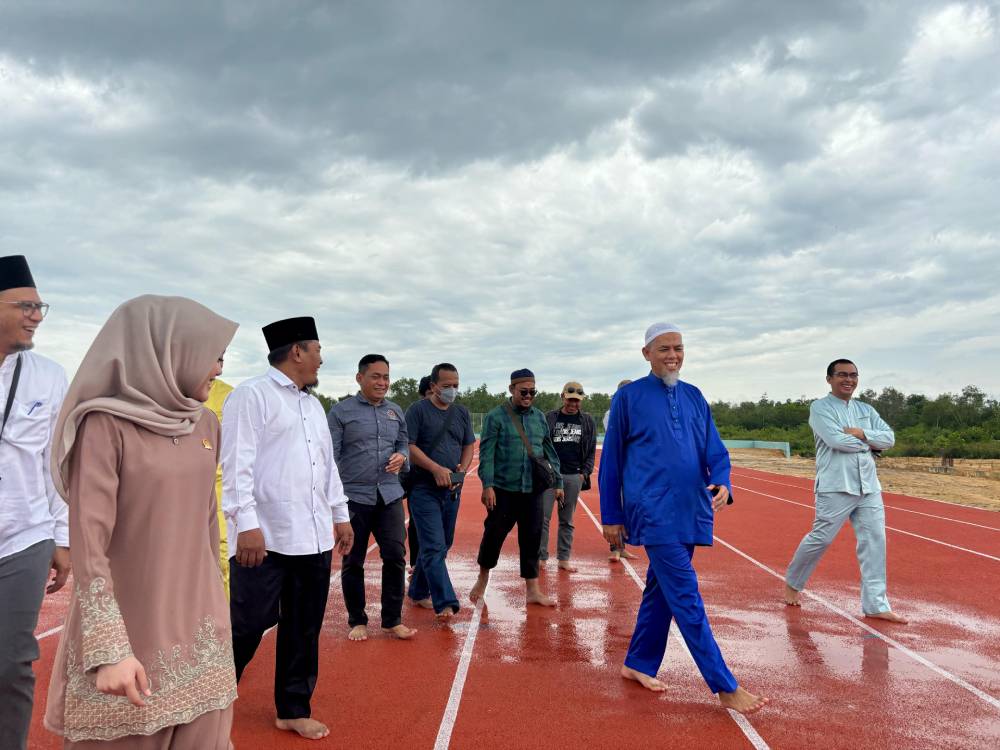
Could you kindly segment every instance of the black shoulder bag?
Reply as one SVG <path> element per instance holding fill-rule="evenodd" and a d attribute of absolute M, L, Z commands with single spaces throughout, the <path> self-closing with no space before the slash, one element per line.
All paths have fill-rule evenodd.
<path fill-rule="evenodd" d="M 531 466 L 533 485 L 533 492 L 536 494 L 555 487 L 558 481 L 556 473 L 550 462 L 545 456 L 539 457 L 535 456 L 530 442 L 527 437 L 522 423 L 516 416 L 510 405 L 505 402 L 504 407 L 524 444 Z"/>
<path fill-rule="evenodd" d="M 22 359 L 19 353 L 16 362 L 11 385 L 4 410 L 2 424 L 0 424 L 0 440 L 1 442 L 5 427 L 12 409 L 22 367 Z"/>
<path fill-rule="evenodd" d="M 446 433 L 451 424 L 456 407 L 451 404 L 447 410 L 445 419 L 441 427 L 435 436 L 425 454 L 429 457 L 431 452 L 436 449 Z M 400 480 L 402 486 L 404 491 L 404 498 L 408 496 L 414 485 L 415 481 L 414 476 L 416 466 L 405 474 Z"/>

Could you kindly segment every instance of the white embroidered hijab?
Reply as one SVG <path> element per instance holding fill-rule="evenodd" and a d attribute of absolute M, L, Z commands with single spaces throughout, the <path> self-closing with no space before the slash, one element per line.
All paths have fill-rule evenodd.
<path fill-rule="evenodd" d="M 128 301 L 115 310 L 96 337 L 71 383 L 59 414 L 53 437 L 51 471 L 56 489 L 64 499 L 68 497 L 68 479 L 77 431 L 85 415 L 92 411 L 102 411 L 128 420 L 162 436 L 180 436 L 192 433 L 202 413 L 203 403 L 189 395 L 206 379 L 216 361 L 232 340 L 239 325 L 188 298 L 145 295 Z"/>

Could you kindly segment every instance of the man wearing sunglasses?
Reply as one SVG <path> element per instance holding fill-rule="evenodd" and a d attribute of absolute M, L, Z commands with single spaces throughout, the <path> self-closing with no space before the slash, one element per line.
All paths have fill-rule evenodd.
<path fill-rule="evenodd" d="M 34 633 L 44 593 L 54 593 L 63 587 L 69 574 L 68 507 L 55 491 L 49 470 L 51 434 L 69 383 L 62 366 L 31 351 L 36 330 L 43 320 L 49 305 L 41 302 L 26 259 L 22 256 L 0 257 L 0 415 L 3 421 L 0 436 L 0 626 L 0 748 L 25 749 L 32 710 L 34 682 L 32 663 L 40 655 Z M 51 570 L 55 574 L 46 589 L 46 582 Z"/>
<path fill-rule="evenodd" d="M 478 554 L 479 576 L 470 593 L 470 599 L 475 602 L 484 594 L 492 569 L 497 565 L 502 546 L 509 532 L 517 525 L 521 577 L 525 579 L 527 605 L 555 606 L 555 600 L 543 594 L 538 583 L 542 517 L 542 497 L 546 488 L 536 486 L 532 464 L 525 441 L 530 445 L 532 456 L 546 459 L 554 471 L 555 488 L 554 497 L 561 506 L 564 501 L 563 481 L 560 473 L 559 462 L 544 413 L 532 405 L 537 394 L 534 375 L 528 368 L 511 372 L 509 390 L 512 397 L 504 405 L 493 409 L 484 418 L 481 434 L 479 475 L 483 486 L 482 501 L 487 510 L 483 536 Z"/>
<path fill-rule="evenodd" d="M 859 373 L 854 363 L 846 359 L 836 359 L 828 365 L 826 379 L 831 388 L 829 395 L 811 403 L 809 423 L 814 433 L 816 450 L 815 517 L 813 527 L 797 548 L 786 574 L 785 601 L 789 606 L 801 606 L 799 595 L 818 563 L 846 520 L 850 519 L 855 532 L 857 556 L 861 573 L 861 591 L 862 609 L 865 616 L 903 624 L 906 620 L 892 611 L 887 596 L 885 519 L 880 485 L 872 452 L 890 449 L 894 444 L 894 433 L 871 405 L 852 399 L 859 383 Z"/>
<path fill-rule="evenodd" d="M 708 403 L 697 388 L 679 379 L 685 348 L 680 330 L 672 324 L 658 323 L 648 327 L 642 352 L 651 369 L 651 373 L 616 392 L 603 447 L 599 476 L 601 513 L 604 535 L 608 542 L 644 546 L 650 562 L 635 629 L 620 674 L 654 692 L 664 692 L 667 686 L 656 677 L 664 656 L 671 619 L 675 622 L 706 683 L 724 707 L 748 714 L 768 702 L 742 688 L 728 669 L 709 625 L 692 561 L 696 546 L 712 546 L 715 514 L 731 503 L 730 458 L 714 423 Z"/>
<path fill-rule="evenodd" d="M 590 489 L 590 476 L 593 471 L 596 451 L 596 427 L 594 418 L 580 410 L 585 393 L 581 384 L 572 381 L 565 384 L 561 394 L 563 406 L 546 414 L 550 434 L 559 458 L 565 496 L 558 509 L 558 532 L 557 551 L 558 567 L 569 572 L 576 570 L 571 561 L 574 526 L 573 520 L 581 489 Z M 540 561 L 548 561 L 549 534 L 551 518 L 556 504 L 554 490 L 547 490 L 543 497 L 543 517 L 539 555 Z"/>

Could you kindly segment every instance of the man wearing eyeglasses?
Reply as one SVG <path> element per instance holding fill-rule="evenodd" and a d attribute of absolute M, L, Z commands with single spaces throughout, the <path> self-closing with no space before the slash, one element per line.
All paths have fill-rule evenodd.
<path fill-rule="evenodd" d="M 550 434 L 558 455 L 564 488 L 564 502 L 559 504 L 557 553 L 558 567 L 569 572 L 576 570 L 571 561 L 574 526 L 573 520 L 581 489 L 590 489 L 590 476 L 593 471 L 596 451 L 596 426 L 593 417 L 581 410 L 582 401 L 585 395 L 581 383 L 572 381 L 565 384 L 561 394 L 563 406 L 546 414 Z M 550 523 L 556 501 L 554 490 L 547 490 L 543 497 L 543 517 L 539 555 L 540 561 L 548 561 Z"/>
<path fill-rule="evenodd" d="M 889 449 L 894 445 L 894 432 L 871 405 L 852 399 L 859 383 L 859 374 L 856 365 L 848 359 L 836 359 L 828 365 L 826 379 L 831 388 L 829 395 L 811 403 L 809 423 L 813 431 L 816 449 L 815 516 L 813 527 L 797 548 L 786 574 L 785 601 L 788 606 L 801 606 L 800 594 L 818 563 L 846 520 L 850 519 L 857 539 L 856 549 L 861 575 L 861 599 L 864 616 L 903 624 L 906 620 L 892 611 L 887 596 L 885 519 L 883 502 L 873 452 Z"/>
<path fill-rule="evenodd" d="M 55 491 L 49 470 L 51 434 L 69 383 L 62 366 L 31 351 L 35 332 L 47 313 L 48 305 L 41 302 L 26 259 L 22 256 L 0 257 L 0 406 L 3 422 L 0 438 L 0 626 L 0 748 L 25 749 L 33 704 L 34 677 L 31 664 L 40 655 L 34 633 L 44 593 L 54 593 L 63 587 L 69 574 L 68 508 Z M 55 574 L 46 589 L 50 570 Z"/>
<path fill-rule="evenodd" d="M 512 396 L 505 404 L 490 411 L 484 418 L 481 434 L 478 473 L 483 485 L 482 501 L 487 510 L 483 536 L 478 554 L 479 576 L 470 593 L 470 599 L 475 602 L 483 595 L 488 584 L 491 570 L 497 565 L 502 546 L 510 531 L 517 525 L 521 577 L 525 579 L 527 605 L 555 606 L 555 600 L 543 594 L 538 584 L 542 517 L 542 498 L 545 488 L 536 487 L 526 441 L 530 446 L 532 455 L 545 458 L 555 471 L 555 499 L 561 506 L 564 501 L 563 481 L 557 453 L 551 439 L 545 414 L 533 405 L 537 393 L 534 374 L 527 368 L 511 372 L 509 390 Z"/>

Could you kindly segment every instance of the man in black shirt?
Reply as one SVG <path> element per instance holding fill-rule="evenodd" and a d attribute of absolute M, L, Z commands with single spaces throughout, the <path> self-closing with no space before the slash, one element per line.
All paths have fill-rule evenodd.
<path fill-rule="evenodd" d="M 453 542 L 463 477 L 472 461 L 475 438 L 469 413 L 465 407 L 453 403 L 458 393 L 459 375 L 454 365 L 442 362 L 433 368 L 431 376 L 430 397 L 414 403 L 406 412 L 413 477 L 409 498 L 411 520 L 416 522 L 419 545 L 419 554 L 407 595 L 420 606 L 434 609 L 440 620 L 446 620 L 459 611 L 459 603 L 446 567 L 446 556 Z"/>
<path fill-rule="evenodd" d="M 415 524 L 412 511 L 409 502 L 409 492 L 408 485 L 404 483 L 404 487 L 407 491 L 407 506 L 410 518 L 409 521 L 407 535 L 407 544 L 409 551 L 409 573 L 412 575 L 416 565 L 419 553 L 419 543 Z M 430 393 L 431 377 L 427 375 L 420 379 L 418 387 L 418 394 L 421 399 L 430 399 Z"/>
<path fill-rule="evenodd" d="M 596 428 L 594 418 L 580 410 L 584 392 L 583 387 L 578 382 L 567 382 L 562 391 L 563 405 L 561 409 L 548 412 L 546 416 L 551 437 L 558 455 L 565 492 L 564 502 L 560 504 L 558 512 L 559 523 L 557 553 L 559 568 L 569 571 L 577 569 L 570 563 L 574 528 L 573 519 L 580 491 L 586 485 L 589 489 L 589 479 L 594 467 L 596 448 Z M 542 562 L 548 559 L 549 529 L 556 495 L 552 489 L 543 495 L 543 511 L 542 534 L 539 558 Z"/>

